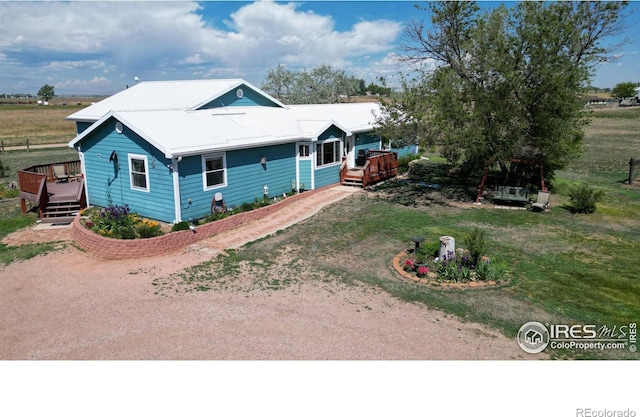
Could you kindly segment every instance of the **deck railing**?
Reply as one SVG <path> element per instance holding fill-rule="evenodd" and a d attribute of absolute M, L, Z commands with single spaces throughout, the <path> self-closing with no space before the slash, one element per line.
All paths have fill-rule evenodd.
<path fill-rule="evenodd" d="M 57 165 L 62 165 L 69 178 L 77 175 L 81 175 L 81 167 L 80 160 L 60 162 L 32 166 L 24 169 L 18 172 L 18 177 L 21 201 L 21 206 L 22 214 L 26 214 L 27 210 L 26 204 L 26 200 L 34 201 L 39 204 L 41 218 L 44 215 L 49 199 L 46 182 L 54 182 L 58 179 L 55 174 L 53 167 Z"/>
<path fill-rule="evenodd" d="M 398 172 L 398 168 L 397 153 L 388 151 L 370 151 L 364 166 L 363 179 L 362 178 L 363 188 L 373 183 L 397 176 Z"/>
<path fill-rule="evenodd" d="M 397 153 L 395 152 L 379 150 L 373 150 L 368 152 L 364 165 L 362 168 L 362 187 L 365 187 L 373 183 L 398 176 L 398 162 Z M 340 181 L 343 183 L 348 174 L 348 169 L 345 158 L 343 161 L 340 172 Z"/>

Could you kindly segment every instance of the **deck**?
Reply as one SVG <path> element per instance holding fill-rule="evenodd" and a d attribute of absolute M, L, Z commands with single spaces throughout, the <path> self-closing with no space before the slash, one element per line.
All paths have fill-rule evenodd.
<path fill-rule="evenodd" d="M 346 158 L 343 158 L 340 174 L 340 181 L 342 185 L 350 185 L 363 187 L 397 176 L 398 172 L 398 166 L 397 153 L 389 151 L 370 151 L 364 160 L 362 166 L 352 168 L 348 168 L 346 164 Z"/>
<path fill-rule="evenodd" d="M 41 222 L 70 222 L 79 211 L 87 206 L 84 182 L 81 172 L 80 161 L 76 160 L 28 167 L 18 172 L 22 214 L 27 214 L 27 201 L 32 201 L 39 210 Z"/>

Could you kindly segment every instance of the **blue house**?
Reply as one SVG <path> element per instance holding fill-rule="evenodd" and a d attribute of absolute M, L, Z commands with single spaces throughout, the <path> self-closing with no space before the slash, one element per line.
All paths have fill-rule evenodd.
<path fill-rule="evenodd" d="M 168 222 L 202 218 L 211 212 L 211 205 L 215 195 L 220 193 L 228 207 L 301 189 L 309 190 L 338 183 L 348 175 L 356 175 L 363 156 L 381 149 L 381 139 L 371 133 L 374 128 L 378 103 L 358 103 L 315 105 L 285 105 L 246 81 L 239 79 L 143 82 L 81 110 L 67 117 L 76 123 L 77 135 L 68 145 L 78 151 L 85 180 L 88 205 L 104 207 L 112 204 L 127 205 L 142 216 Z"/>

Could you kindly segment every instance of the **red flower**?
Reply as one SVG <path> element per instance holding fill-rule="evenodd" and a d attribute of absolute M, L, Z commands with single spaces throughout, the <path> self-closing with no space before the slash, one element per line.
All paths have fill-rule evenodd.
<path fill-rule="evenodd" d="M 426 275 L 429 271 L 428 267 L 422 266 L 421 265 L 418 269 L 418 275 L 422 276 Z"/>

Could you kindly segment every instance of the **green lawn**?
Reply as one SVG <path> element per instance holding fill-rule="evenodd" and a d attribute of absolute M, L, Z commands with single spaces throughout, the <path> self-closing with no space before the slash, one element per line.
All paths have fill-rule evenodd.
<path fill-rule="evenodd" d="M 422 303 L 470 321 L 485 323 L 501 330 L 509 337 L 514 337 L 522 324 L 535 320 L 543 323 L 621 326 L 640 319 L 640 189 L 631 189 L 622 182 L 627 177 L 628 161 L 634 151 L 640 152 L 640 112 L 633 110 L 633 117 L 601 112 L 588 127 L 584 155 L 564 171 L 558 172 L 553 184 L 552 211 L 544 213 L 496 209 L 487 204 L 479 207 L 455 203 L 461 201 L 471 202 L 479 177 L 462 186 L 445 176 L 442 161 L 426 161 L 423 171 L 425 182 L 443 184 L 442 190 L 389 182 L 370 192 L 339 202 L 310 219 L 273 236 L 249 245 L 227 257 L 220 256 L 217 267 L 195 267 L 176 277 L 176 286 L 200 290 L 227 288 L 240 271 L 231 268 L 238 265 L 260 265 L 260 273 L 253 269 L 257 282 L 270 274 L 278 274 L 280 286 L 285 282 L 292 285 L 307 279 L 332 280 L 354 285 L 367 284 L 383 290 L 403 300 Z M 485 230 L 489 256 L 509 262 L 511 274 L 509 281 L 499 287 L 459 290 L 403 282 L 391 266 L 392 257 L 401 251 L 412 247 L 411 237 L 418 235 L 434 241 L 444 234 L 454 236 L 459 247 L 475 227 Z M 584 180 L 607 194 L 595 214 L 573 214 L 565 208 L 569 188 Z M 551 351 L 557 357 L 596 358 L 637 358 L 637 354 L 628 351 L 582 352 Z"/>

